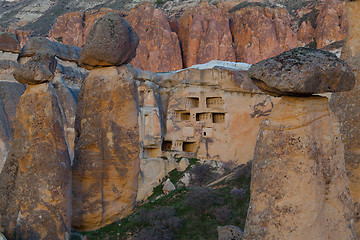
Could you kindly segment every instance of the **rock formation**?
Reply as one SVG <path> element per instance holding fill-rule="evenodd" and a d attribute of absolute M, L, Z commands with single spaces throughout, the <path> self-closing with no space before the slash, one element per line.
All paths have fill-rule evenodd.
<path fill-rule="evenodd" d="M 287 10 L 283 8 L 268 6 L 258 3 L 251 3 L 246 2 L 240 4 L 230 10 L 231 25 L 231 30 L 234 41 L 234 45 L 236 54 L 236 61 L 240 62 L 255 63 L 261 60 L 274 56 L 297 46 L 297 40 L 296 35 L 291 28 L 290 23 L 291 19 Z"/>
<path fill-rule="evenodd" d="M 274 96 L 281 96 L 285 95 L 294 96 L 301 96 L 310 95 L 315 93 L 336 92 L 346 91 L 353 88 L 355 83 L 354 74 L 349 66 L 345 62 L 340 60 L 332 53 L 324 51 L 300 47 L 280 54 L 272 58 L 259 62 L 251 67 L 249 74 L 255 84 L 263 91 Z"/>
<path fill-rule="evenodd" d="M 20 45 L 14 34 L 10 33 L 6 33 L 0 32 L 0 173 L 8 155 L 10 149 L 13 132 L 13 122 L 15 118 L 15 112 L 16 106 L 21 94 L 23 93 L 24 89 L 20 86 L 21 90 L 19 95 L 17 91 L 20 84 L 14 82 L 16 82 L 12 75 L 12 71 L 18 66 L 17 60 L 18 54 L 20 51 Z"/>
<path fill-rule="evenodd" d="M 130 62 L 135 56 L 137 47 L 139 42 L 139 38 L 135 31 L 131 27 L 127 21 L 118 14 L 114 13 L 109 13 L 97 21 L 92 31 L 91 31 L 87 42 L 83 48 L 79 60 L 80 64 L 89 68 L 91 66 L 119 66 Z"/>
<path fill-rule="evenodd" d="M 138 112 L 136 86 L 134 79 L 135 70 L 129 65 L 95 68 L 101 65 L 119 65 L 130 61 L 135 55 L 138 39 L 134 32 L 124 19 L 114 13 L 110 13 L 101 18 L 95 25 L 86 44 L 80 54 L 80 61 L 89 67 L 93 68 L 81 87 L 78 104 L 76 124 L 75 156 L 72 170 L 73 180 L 73 219 L 72 226 L 79 230 L 95 230 L 127 215 L 132 211 L 137 191 L 137 180 L 139 172 L 139 155 L 140 148 L 139 137 Z M 115 36 L 122 39 L 119 44 Z M 102 55 L 97 55 L 99 50 Z"/>
<path fill-rule="evenodd" d="M 345 160 L 350 182 L 350 190 L 355 207 L 355 224 L 359 236 L 360 232 L 360 191 L 359 187 L 360 179 L 360 167 L 359 163 L 360 151 L 359 144 L 360 146 L 360 125 L 358 120 L 360 117 L 359 107 L 360 103 L 360 46 L 358 40 L 360 37 L 360 32 L 359 28 L 360 20 L 359 14 L 360 8 L 360 1 L 351 1 L 346 4 L 346 9 L 349 22 L 349 31 L 341 57 L 343 59 L 349 64 L 355 74 L 356 80 L 355 87 L 352 91 L 340 93 L 333 93 L 329 104 L 339 120 L 340 126 L 341 138 L 344 144 L 345 150 Z"/>
<path fill-rule="evenodd" d="M 22 49 L 21 52 L 21 56 L 22 58 L 31 57 L 40 51 L 49 53 L 65 61 L 73 62 L 77 63 L 79 60 L 79 55 L 81 48 L 67 45 L 61 43 L 55 42 L 53 42 L 49 40 L 44 37 L 33 37 L 28 40 L 26 44 Z"/>
<path fill-rule="evenodd" d="M 17 40 L 15 35 L 10 33 L 0 32 L 0 51 L 5 52 L 20 53 L 20 45 L 18 40 Z"/>
<path fill-rule="evenodd" d="M 187 10 L 178 20 L 179 29 L 178 30 L 178 35 L 182 48 L 184 67 L 189 67 L 195 64 L 208 63 L 210 60 L 235 61 L 235 54 L 232 45 L 232 38 L 229 25 L 229 15 L 214 6 L 212 6 L 206 2 L 201 2 L 197 7 Z"/>
<path fill-rule="evenodd" d="M 39 84 L 47 82 L 53 78 L 57 63 L 55 56 L 47 52 L 38 52 L 28 61 L 24 64 L 18 67 L 13 73 L 13 74 L 17 81 L 24 84 L 33 85 Z"/>
<path fill-rule="evenodd" d="M 63 15 L 57 18 L 56 22 L 48 34 L 52 38 L 58 41 L 68 45 L 82 47 L 85 42 L 84 35 L 84 19 L 85 15 L 83 11 L 77 11 L 75 12 L 70 12 Z"/>
<path fill-rule="evenodd" d="M 285 59 L 275 57 L 254 65 L 249 70 L 249 74 L 254 80 L 255 85 L 261 81 L 273 88 L 271 92 L 279 92 L 281 99 L 266 120 L 261 125 L 256 145 L 252 170 L 251 197 L 244 234 L 244 239 L 358 239 L 354 224 L 353 204 L 350 194 L 344 159 L 344 149 L 341 139 L 337 120 L 330 109 L 327 98 L 318 96 L 299 97 L 285 96 L 293 94 L 290 86 L 283 95 L 279 89 L 288 82 L 286 75 L 294 69 L 295 75 L 293 86 L 295 95 L 298 91 L 298 86 L 295 82 L 301 81 L 310 86 L 320 80 L 321 89 L 315 92 L 325 92 L 329 89 L 346 91 L 353 87 L 354 76 L 349 75 L 346 65 L 339 69 L 337 74 L 323 76 L 323 80 L 308 75 L 309 68 L 298 54 L 302 54 L 311 63 L 324 53 L 320 51 L 314 51 L 306 52 L 299 48 L 296 52 L 282 53 L 290 56 Z M 336 68 L 337 64 L 344 65 L 341 60 L 328 56 L 321 64 Z M 263 68 L 272 68 L 276 62 L 279 69 L 271 69 L 272 73 L 264 78 L 258 73 L 271 71 Z M 343 79 L 342 71 L 348 75 L 350 79 Z M 319 65 L 314 65 L 314 69 L 319 69 Z M 311 94 L 311 86 L 306 94 Z M 350 84 L 342 84 L 348 80 Z M 299 73 L 303 73 L 302 79 Z M 290 65 L 295 66 L 288 69 Z"/>
<path fill-rule="evenodd" d="M 71 164 L 63 129 L 63 120 L 57 95 L 50 81 L 53 77 L 54 65 L 49 64 L 49 53 L 40 53 L 33 56 L 25 67 L 28 71 L 29 76 L 24 76 L 26 72 L 19 73 L 15 70 L 15 78 L 19 77 L 20 81 L 38 76 L 49 77 L 46 82 L 44 78 L 36 85 L 38 79 L 28 85 L 18 104 L 16 115 L 16 123 L 13 141 L 10 152 L 0 176 L 0 224 L 9 239 L 36 239 L 69 239 L 71 228 Z M 34 61 L 40 61 L 36 65 Z"/>
<path fill-rule="evenodd" d="M 131 62 L 134 67 L 140 69 L 155 72 L 167 72 L 182 69 L 183 66 L 181 52 L 177 34 L 171 30 L 169 23 L 165 15 L 161 9 L 155 9 L 151 4 L 142 4 L 132 9 L 126 18 L 139 36 L 140 40 L 139 47 L 138 45 L 136 56 Z"/>
<path fill-rule="evenodd" d="M 336 41 L 344 40 L 348 31 L 348 22 L 346 16 L 345 5 L 346 1 L 332 0 L 325 0 L 317 18 L 317 27 L 315 31 L 315 35 L 317 46 L 319 49 L 324 47 Z"/>

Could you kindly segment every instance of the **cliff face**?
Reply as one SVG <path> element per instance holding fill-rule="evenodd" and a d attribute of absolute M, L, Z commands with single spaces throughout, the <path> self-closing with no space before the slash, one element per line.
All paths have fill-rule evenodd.
<path fill-rule="evenodd" d="M 27 39 L 29 35 L 41 36 L 47 36 L 54 41 L 58 41 L 66 44 L 80 47 L 84 45 L 91 29 L 98 18 L 109 12 L 115 12 L 126 18 L 138 34 L 141 40 L 137 56 L 131 63 L 137 68 L 157 72 L 171 71 L 214 60 L 234 61 L 252 63 L 274 56 L 284 51 L 300 46 L 309 46 L 317 48 L 325 47 L 329 50 L 339 50 L 348 30 L 348 26 L 345 11 L 345 2 L 340 0 L 302 1 L 283 1 L 279 0 L 267 2 L 260 1 L 226 1 L 217 3 L 205 2 L 198 4 L 193 1 L 164 1 L 161 5 L 149 3 L 134 7 L 139 1 L 132 1 L 119 3 L 115 1 L 88 1 L 84 3 L 77 1 L 56 1 L 49 5 L 45 4 L 38 8 L 40 1 L 28 0 L 26 8 L 23 1 L 3 2 L 1 6 L 4 10 L 0 15 L 0 23 L 3 27 L 3 31 L 10 31 L 15 32 L 22 46 Z M 12 25 L 6 23 L 13 17 Z M 38 11 L 28 10 L 31 6 Z M 330 45 L 339 42 L 337 46 Z"/>

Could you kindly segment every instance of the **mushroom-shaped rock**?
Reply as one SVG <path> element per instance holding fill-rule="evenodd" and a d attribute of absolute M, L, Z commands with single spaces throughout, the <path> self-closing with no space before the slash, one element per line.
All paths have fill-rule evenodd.
<path fill-rule="evenodd" d="M 36 53 L 41 52 L 47 52 L 65 61 L 75 62 L 77 63 L 79 58 L 79 54 L 81 49 L 80 47 L 71 46 L 56 42 L 53 42 L 48 39 L 44 37 L 34 37 L 29 39 L 26 43 L 26 45 L 22 48 L 20 57 L 31 57 L 35 55 Z"/>
<path fill-rule="evenodd" d="M 57 65 L 57 62 L 55 58 L 52 54 L 45 52 L 38 52 L 27 62 L 16 69 L 13 73 L 14 78 L 20 83 L 33 85 L 42 83 L 47 82 L 53 79 L 55 70 Z"/>
<path fill-rule="evenodd" d="M 19 53 L 20 53 L 20 44 L 15 35 L 11 33 L 4 32 L 0 32 L 0 51 L 6 52 Z"/>
<path fill-rule="evenodd" d="M 339 92 L 351 90 L 354 86 L 355 82 L 355 77 L 350 67 L 343 61 L 339 59 L 336 55 L 326 51 L 300 47 L 280 54 L 274 57 L 259 62 L 255 64 L 248 70 L 248 74 L 256 85 L 263 91 L 274 96 L 306 96 L 318 93 L 333 92 Z"/>
<path fill-rule="evenodd" d="M 139 37 L 127 21 L 118 14 L 111 12 L 99 19 L 94 26 L 90 33 L 87 41 L 80 53 L 79 63 L 85 67 L 90 68 L 98 66 L 119 66 L 130 62 L 136 55 L 136 49 L 139 43 Z"/>

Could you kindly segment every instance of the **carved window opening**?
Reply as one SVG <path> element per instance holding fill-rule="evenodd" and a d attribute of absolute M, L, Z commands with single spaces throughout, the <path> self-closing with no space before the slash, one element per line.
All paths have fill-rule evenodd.
<path fill-rule="evenodd" d="M 211 122 L 212 117 L 213 117 L 211 113 L 197 113 L 196 116 L 196 121 L 207 121 L 205 122 L 209 121 Z"/>
<path fill-rule="evenodd" d="M 181 120 L 185 121 L 190 120 L 190 113 L 186 112 L 184 113 L 182 113 L 181 116 Z"/>
<path fill-rule="evenodd" d="M 186 152 L 194 152 L 192 153 L 196 152 L 196 143 L 194 142 L 183 142 L 183 151 Z"/>
<path fill-rule="evenodd" d="M 198 108 L 199 106 L 199 98 L 193 97 L 188 97 L 186 100 L 186 106 L 189 108 Z"/>
<path fill-rule="evenodd" d="M 161 155 L 161 153 L 160 149 L 154 148 L 144 148 L 144 158 L 155 158 Z"/>
<path fill-rule="evenodd" d="M 207 108 L 216 108 L 223 107 L 224 103 L 224 100 L 220 97 L 208 97 L 210 98 L 206 98 L 206 104 Z"/>
<path fill-rule="evenodd" d="M 213 115 L 213 123 L 224 123 L 225 121 L 225 113 L 215 113 L 211 114 Z"/>
<path fill-rule="evenodd" d="M 162 151 L 168 151 L 172 150 L 172 141 L 163 141 L 162 146 Z"/>

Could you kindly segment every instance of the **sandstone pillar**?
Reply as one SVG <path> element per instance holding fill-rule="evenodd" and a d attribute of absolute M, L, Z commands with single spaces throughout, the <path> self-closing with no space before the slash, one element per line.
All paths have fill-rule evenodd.
<path fill-rule="evenodd" d="M 262 124 L 258 136 L 253 165 L 251 191 L 251 200 L 247 220 L 244 239 L 341 239 L 357 239 L 354 227 L 351 197 L 350 195 L 348 179 L 346 175 L 344 160 L 344 149 L 341 140 L 337 120 L 329 108 L 328 99 L 324 97 L 287 97 L 283 96 L 268 118 Z"/>
<path fill-rule="evenodd" d="M 69 239 L 71 230 L 71 165 L 63 128 L 63 121 L 57 96 L 52 84 L 48 82 L 53 77 L 55 58 L 45 53 L 39 53 L 15 71 L 14 76 L 19 81 L 28 84 L 27 89 L 20 99 L 17 109 L 14 137 L 10 152 L 0 176 L 0 218 L 1 226 L 9 239 Z"/>
<path fill-rule="evenodd" d="M 353 205 L 349 188 L 349 181 L 345 171 L 344 150 L 337 120 L 331 111 L 326 97 L 315 96 L 311 95 L 317 93 L 345 91 L 351 90 L 354 86 L 355 78 L 349 66 L 333 54 L 324 51 L 301 48 L 297 48 L 253 65 L 248 72 L 255 84 L 262 90 L 272 95 L 281 97 L 280 103 L 276 104 L 268 118 L 264 120 L 260 128 L 254 154 L 251 188 L 251 198 L 245 228 L 244 239 L 322 239 L 343 240 L 358 239 L 354 223 Z"/>
<path fill-rule="evenodd" d="M 80 63 L 91 70 L 89 75 L 85 80 L 81 88 L 78 103 L 75 125 L 76 136 L 75 141 L 75 153 L 72 171 L 73 181 L 73 219 L 72 226 L 79 230 L 95 230 L 130 214 L 133 209 L 136 198 L 140 158 L 139 159 L 140 150 L 137 96 L 133 68 L 126 65 L 136 54 L 136 48 L 138 44 L 138 37 L 125 19 L 114 13 L 109 13 L 97 21 L 90 33 L 88 41 L 80 53 Z"/>
<path fill-rule="evenodd" d="M 121 67 L 111 67 L 92 70 L 86 79 L 80 91 L 76 121 L 75 156 L 73 166 L 73 228 L 81 230 L 94 230 L 126 216 L 131 213 L 136 198 L 140 159 L 140 151 L 138 118 L 137 114 L 136 89 L 134 83 L 131 79 L 123 76 L 127 66 Z"/>

